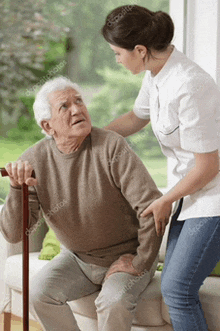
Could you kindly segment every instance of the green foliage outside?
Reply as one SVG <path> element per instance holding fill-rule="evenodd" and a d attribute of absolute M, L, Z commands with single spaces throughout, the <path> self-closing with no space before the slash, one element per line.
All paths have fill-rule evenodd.
<path fill-rule="evenodd" d="M 11 141 L 7 139 L 1 139 L 0 142 L 0 156 L 1 154 L 0 163 L 0 167 L 4 167 L 8 162 L 12 162 L 17 160 L 22 153 L 29 147 L 32 145 L 32 142 L 24 141 Z M 0 175 L 0 204 L 2 204 L 5 198 L 9 191 L 9 181 L 8 177 L 6 177 L 2 178 Z"/>
<path fill-rule="evenodd" d="M 13 128 L 8 131 L 7 136 L 8 137 L 10 141 L 20 142 L 24 141 L 25 142 L 35 142 L 41 139 L 42 139 L 43 136 L 41 132 L 41 129 L 37 124 L 34 117 L 33 106 L 34 100 L 34 96 L 28 97 L 24 96 L 20 96 L 20 99 L 26 107 L 26 113 L 25 115 L 21 115 L 19 119 L 18 120 L 17 127 Z"/>
<path fill-rule="evenodd" d="M 22 105 L 23 110 L 22 114 L 18 118 L 16 125 L 11 129 L 8 130 L 6 135 L 9 140 L 16 141 L 26 141 L 35 142 L 43 138 L 45 136 L 41 133 L 41 129 L 36 123 L 34 116 L 33 109 L 33 105 L 35 98 L 35 94 L 39 88 L 46 80 L 50 79 L 54 78 L 54 76 L 63 74 L 65 70 L 65 66 L 60 66 L 65 57 L 66 52 L 65 47 L 65 38 L 59 42 L 50 41 L 50 47 L 48 51 L 45 55 L 44 70 L 31 69 L 35 75 L 39 78 L 39 82 L 32 86 L 28 89 L 22 90 L 18 93 L 18 98 L 23 106 Z M 56 75 L 52 74 L 57 70 Z M 48 77 L 47 79 L 44 77 Z"/>
<path fill-rule="evenodd" d="M 84 0 L 83 2 L 79 0 L 75 0 L 70 7 L 70 0 L 62 0 L 61 4 L 59 0 L 46 0 L 47 6 L 44 7 L 44 13 L 46 17 L 56 17 L 60 26 L 67 26 L 70 30 L 68 35 L 72 37 L 73 47 L 75 47 L 75 54 L 76 74 L 75 76 L 78 82 L 88 84 L 98 84 L 103 82 L 101 78 L 96 71 L 96 69 L 102 69 L 107 66 L 109 66 L 114 69 L 117 69 L 117 65 L 114 58 L 113 53 L 109 46 L 102 36 L 101 33 L 101 29 L 105 22 L 105 18 L 114 8 L 125 5 L 136 5 L 143 6 L 153 11 L 161 10 L 167 12 L 169 11 L 169 0 L 139 0 L 135 1 L 131 0 L 113 0 L 109 1 L 101 0 Z M 58 21 L 57 12 L 62 13 Z"/>

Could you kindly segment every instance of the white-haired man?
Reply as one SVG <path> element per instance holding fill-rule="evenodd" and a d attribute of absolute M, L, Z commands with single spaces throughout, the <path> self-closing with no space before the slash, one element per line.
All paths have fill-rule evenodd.
<path fill-rule="evenodd" d="M 35 276 L 30 285 L 30 308 L 46 331 L 79 331 L 78 326 L 67 302 L 101 290 L 95 302 L 97 309 L 98 327 L 99 331 L 130 331 L 135 308 L 139 295 L 146 287 L 154 275 L 161 238 L 157 236 L 153 217 L 141 218 L 140 214 L 151 202 L 162 196 L 143 164 L 124 139 L 117 133 L 91 126 L 90 117 L 77 85 L 62 76 L 44 84 L 38 93 L 34 105 L 35 118 L 47 136 L 24 153 L 17 162 L 7 164 L 6 168 L 10 176 L 10 191 L 0 217 L 1 231 L 8 242 L 15 243 L 21 241 L 22 232 L 20 191 L 22 183 L 29 184 L 30 228 L 34 226 L 43 214 L 47 223 L 55 232 L 62 245 L 61 254 L 49 263 Z M 48 212 L 65 199 L 65 206 L 52 215 Z M 36 179 L 30 177 L 33 169 L 35 171 Z"/>

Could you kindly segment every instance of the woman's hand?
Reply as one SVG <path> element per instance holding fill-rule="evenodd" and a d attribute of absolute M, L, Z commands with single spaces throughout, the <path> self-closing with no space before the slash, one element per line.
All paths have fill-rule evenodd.
<path fill-rule="evenodd" d="M 145 217 L 150 214 L 153 214 L 156 230 L 158 236 L 163 236 L 165 231 L 166 225 L 168 224 L 172 209 L 172 203 L 166 200 L 165 196 L 162 196 L 162 197 L 156 200 L 145 209 L 140 216 Z"/>
<path fill-rule="evenodd" d="M 163 235 L 165 231 L 165 228 L 168 223 L 172 208 L 172 203 L 188 195 L 193 194 L 202 188 L 210 182 L 219 172 L 219 154 L 217 149 L 216 151 L 208 153 L 194 153 L 195 159 L 195 165 L 182 180 L 181 180 L 168 192 L 163 196 L 155 201 L 147 208 L 144 211 L 140 216 L 144 217 L 152 213 L 154 217 L 157 235 Z"/>

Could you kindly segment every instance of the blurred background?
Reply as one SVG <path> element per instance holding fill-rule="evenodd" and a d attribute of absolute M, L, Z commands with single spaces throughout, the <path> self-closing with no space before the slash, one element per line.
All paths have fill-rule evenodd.
<path fill-rule="evenodd" d="M 135 76 L 120 65 L 116 63 L 114 54 L 102 36 L 100 31 L 109 12 L 120 5 L 131 5 L 135 2 L 128 0 L 91 0 L 77 1 L 62 0 L 62 2 L 54 0 L 1 0 L 0 5 L 0 167 L 4 167 L 7 162 L 14 161 L 29 147 L 44 137 L 40 129 L 35 122 L 32 108 L 36 92 L 48 80 L 59 75 L 63 75 L 78 83 L 82 90 L 85 102 L 91 115 L 93 126 L 102 128 L 118 116 L 131 110 L 140 88 L 144 73 Z M 138 133 L 126 139 L 130 145 L 143 162 L 159 187 L 167 187 L 167 163 L 154 136 L 150 124 Z M 161 10 L 169 13 L 169 0 L 138 0 L 134 3 L 154 11 Z M 0 205 L 4 201 L 9 189 L 8 178 L 0 178 Z"/>

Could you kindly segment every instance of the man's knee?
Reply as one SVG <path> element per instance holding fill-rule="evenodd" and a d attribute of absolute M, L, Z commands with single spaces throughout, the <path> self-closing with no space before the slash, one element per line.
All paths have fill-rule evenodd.
<path fill-rule="evenodd" d="M 44 279 L 38 279 L 37 276 L 31 280 L 29 288 L 29 298 L 31 305 L 35 305 L 43 303 L 59 302 L 66 301 L 64 300 L 62 291 L 61 291 L 54 287 L 50 283 L 46 278 Z"/>
<path fill-rule="evenodd" d="M 44 301 L 45 298 L 43 297 L 46 297 L 46 294 L 43 288 L 43 286 L 39 286 L 39 283 L 34 279 L 30 282 L 29 291 L 29 300 L 31 304 L 37 304 L 35 303 Z"/>
<path fill-rule="evenodd" d="M 132 312 L 136 307 L 136 304 L 132 294 L 125 292 L 127 291 L 120 290 L 122 291 L 115 292 L 109 293 L 111 292 L 103 292 L 101 291 L 99 295 L 95 301 L 96 308 L 98 313 L 104 310 L 116 310 L 125 309 Z"/>

